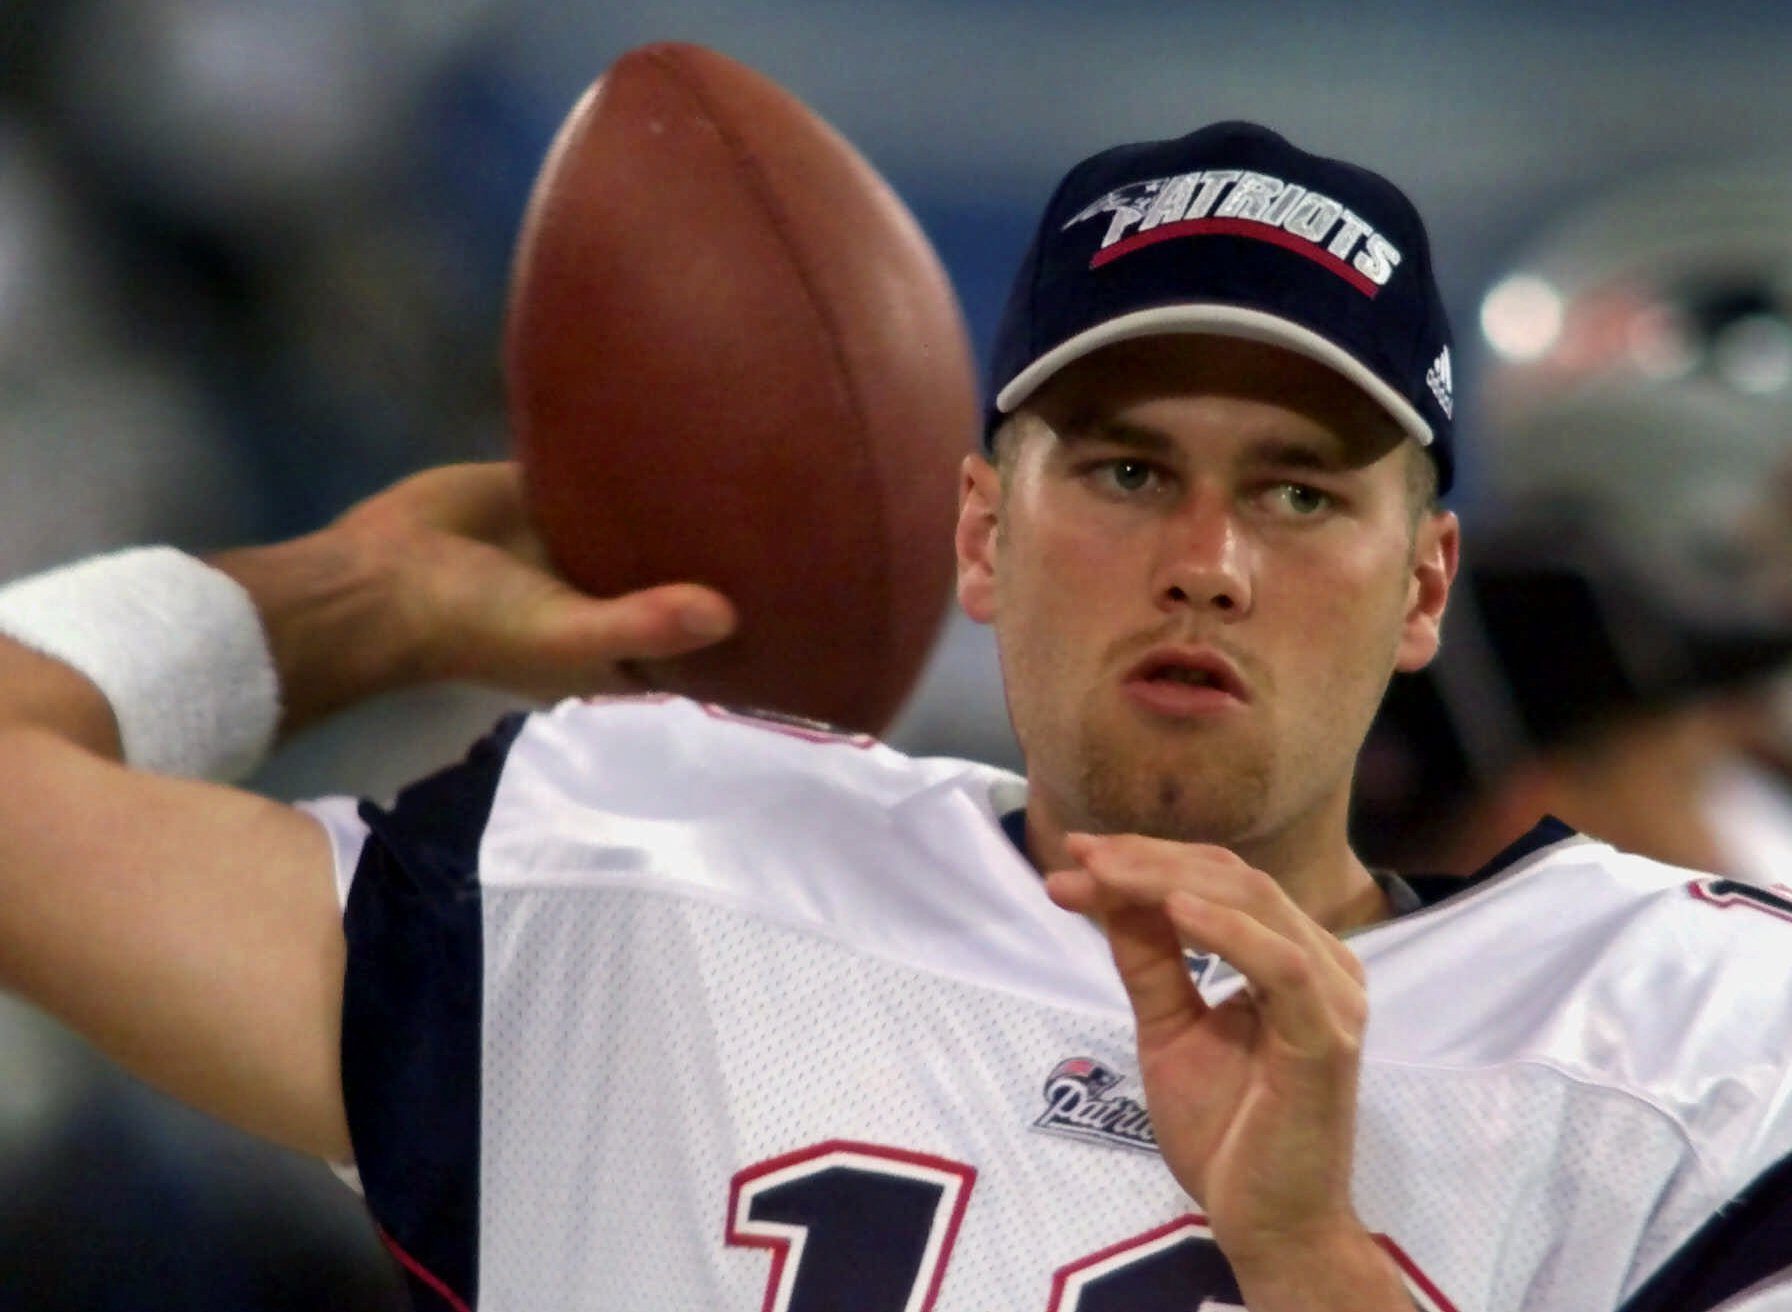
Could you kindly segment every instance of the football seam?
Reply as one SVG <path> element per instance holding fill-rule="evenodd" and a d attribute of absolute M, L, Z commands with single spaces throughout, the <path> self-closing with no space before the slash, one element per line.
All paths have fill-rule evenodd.
<path fill-rule="evenodd" d="M 715 110 L 715 103 L 705 92 L 698 74 L 686 68 L 671 52 L 656 51 L 652 56 L 661 69 L 684 87 L 717 133 L 795 273 L 805 301 L 810 305 L 843 382 L 849 408 L 855 420 L 855 455 L 877 493 L 871 516 L 880 550 L 874 564 L 876 589 L 880 597 L 878 641 L 888 643 L 893 597 L 889 561 L 888 525 L 882 499 L 889 491 L 867 437 L 869 429 L 865 405 L 856 376 L 843 348 L 841 332 L 800 253 L 800 246 L 792 239 L 790 226 L 754 156 Z M 866 688 L 861 664 L 859 690 Z"/>

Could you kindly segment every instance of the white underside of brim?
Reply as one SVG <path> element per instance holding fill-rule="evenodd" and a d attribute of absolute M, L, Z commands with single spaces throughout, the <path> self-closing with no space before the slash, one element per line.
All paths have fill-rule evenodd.
<path fill-rule="evenodd" d="M 1126 340 L 1172 333 L 1196 333 L 1232 337 L 1283 347 L 1327 366 L 1356 385 L 1389 413 L 1410 436 L 1426 447 L 1434 440 L 1431 426 L 1412 404 L 1354 357 L 1328 339 L 1292 321 L 1257 310 L 1222 304 L 1180 304 L 1135 311 L 1091 328 L 1047 352 L 1000 390 L 996 402 L 998 411 L 1010 414 L 1048 379 L 1069 364 L 1104 347 Z"/>

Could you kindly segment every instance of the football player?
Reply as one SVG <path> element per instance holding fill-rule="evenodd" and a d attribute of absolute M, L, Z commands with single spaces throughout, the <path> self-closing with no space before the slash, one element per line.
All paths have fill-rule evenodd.
<path fill-rule="evenodd" d="M 961 605 L 995 630 L 1026 779 L 959 760 L 912 760 L 871 741 L 667 697 L 581 699 L 506 721 L 464 760 L 382 807 L 333 798 L 292 810 L 192 776 L 242 767 L 271 737 L 383 686 L 472 675 L 543 693 L 617 688 L 616 661 L 689 649 L 728 630 L 726 600 L 688 585 L 599 602 L 546 575 L 507 467 L 462 467 L 421 474 L 305 539 L 201 562 L 153 549 L 18 583 L 0 607 L 0 974 L 142 1074 L 207 1109 L 355 1174 L 422 1307 L 842 1309 L 1666 1310 L 1785 1307 L 1792 1114 L 1792 999 L 1782 985 L 1792 907 L 1770 893 L 1663 866 L 1544 824 L 1466 885 L 1371 874 L 1345 836 L 1354 759 L 1390 675 L 1433 656 L 1457 558 L 1458 524 L 1435 500 L 1452 476 L 1450 343 L 1418 214 L 1391 183 L 1244 123 L 1109 150 L 1076 165 L 1049 201 L 998 337 L 987 453 L 965 461 L 957 533 Z"/>

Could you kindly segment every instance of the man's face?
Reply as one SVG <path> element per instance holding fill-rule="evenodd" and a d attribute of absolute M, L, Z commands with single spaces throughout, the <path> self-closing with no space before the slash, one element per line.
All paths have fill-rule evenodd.
<path fill-rule="evenodd" d="M 960 600 L 972 618 L 995 625 L 1011 717 L 1026 760 L 1033 798 L 1066 827 L 1238 845 L 1271 838 L 1329 815 L 1341 826 L 1356 754 L 1393 669 L 1416 669 L 1431 658 L 1456 555 L 1455 517 L 1414 506 L 1407 460 L 1419 457 L 1375 404 L 1323 366 L 1270 346 L 1213 337 L 1168 336 L 1115 345 L 1066 368 L 1024 408 L 1001 473 L 977 456 L 966 462 L 958 539 Z"/>

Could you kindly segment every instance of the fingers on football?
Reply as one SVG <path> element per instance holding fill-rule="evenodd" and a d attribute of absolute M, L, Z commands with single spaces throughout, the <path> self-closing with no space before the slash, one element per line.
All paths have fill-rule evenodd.
<path fill-rule="evenodd" d="M 351 509 L 344 518 L 424 526 L 507 548 L 527 533 L 528 519 L 519 466 L 512 461 L 440 465 L 409 476 Z"/>
<path fill-rule="evenodd" d="M 732 633 L 737 621 L 733 608 L 721 594 L 700 585 L 680 583 L 660 586 L 608 599 L 595 599 L 570 589 L 555 594 L 541 619 L 554 643 L 569 661 L 599 662 L 675 656 L 713 644 Z"/>

